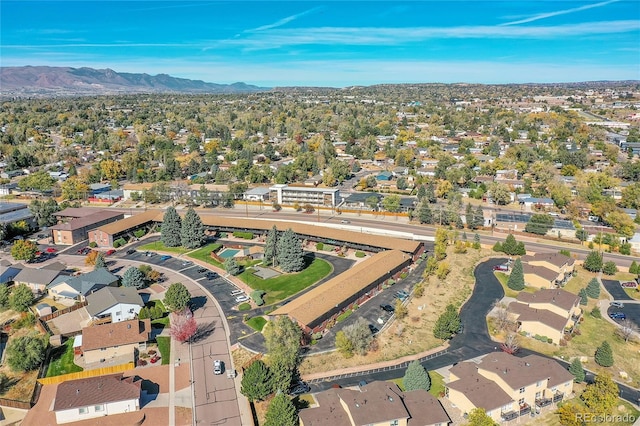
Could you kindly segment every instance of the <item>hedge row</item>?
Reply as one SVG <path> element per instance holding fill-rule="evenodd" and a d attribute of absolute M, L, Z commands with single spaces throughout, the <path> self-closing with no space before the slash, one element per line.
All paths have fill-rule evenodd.
<path fill-rule="evenodd" d="M 254 238 L 254 234 L 250 232 L 235 231 L 232 235 L 237 238 L 240 238 L 250 240 Z"/>

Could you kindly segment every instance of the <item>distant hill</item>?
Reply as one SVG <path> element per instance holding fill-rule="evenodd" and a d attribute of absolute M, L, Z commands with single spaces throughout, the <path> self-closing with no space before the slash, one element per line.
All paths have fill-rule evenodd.
<path fill-rule="evenodd" d="M 121 73 L 108 69 L 35 66 L 26 66 L 22 67 L 0 67 L 0 94 L 5 95 L 34 96 L 62 96 L 85 95 L 123 94 L 132 93 L 160 93 L 223 94 L 250 93 L 266 91 L 271 89 L 246 84 L 241 82 L 230 84 L 219 84 L 173 77 L 166 74 L 159 74 L 154 76 L 144 73 Z"/>

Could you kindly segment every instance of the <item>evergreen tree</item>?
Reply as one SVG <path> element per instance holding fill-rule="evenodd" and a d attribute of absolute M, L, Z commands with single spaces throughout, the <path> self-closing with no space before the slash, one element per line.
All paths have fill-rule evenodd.
<path fill-rule="evenodd" d="M 514 254 L 521 256 L 526 255 L 526 251 L 525 246 L 523 242 L 518 242 L 517 245 L 516 253 Z"/>
<path fill-rule="evenodd" d="M 510 289 L 518 291 L 525 289 L 525 282 L 524 278 L 523 267 L 520 258 L 515 260 L 510 276 L 509 276 L 507 284 Z"/>
<path fill-rule="evenodd" d="M 122 277 L 122 287 L 134 287 L 138 289 L 143 288 L 145 284 L 145 277 L 144 273 L 135 267 L 129 267 L 124 273 Z"/>
<path fill-rule="evenodd" d="M 174 312 L 183 311 L 184 309 L 189 303 L 191 299 L 191 295 L 187 288 L 181 283 L 172 283 L 169 287 L 165 293 L 163 301 L 165 306 L 166 306 Z"/>
<path fill-rule="evenodd" d="M 302 244 L 296 233 L 289 229 L 280 236 L 280 237 L 277 243 L 277 262 L 279 267 L 286 272 L 297 272 L 302 270 L 305 266 L 304 255 Z"/>
<path fill-rule="evenodd" d="M 186 213 L 181 225 L 181 242 L 183 247 L 193 249 L 202 246 L 206 239 L 204 226 L 199 216 L 193 208 L 189 208 Z"/>
<path fill-rule="evenodd" d="M 483 209 L 481 205 L 477 205 L 474 216 L 474 229 L 476 229 L 484 226 L 484 214 Z"/>
<path fill-rule="evenodd" d="M 470 203 L 468 203 L 465 209 L 465 217 L 466 223 L 468 228 L 473 229 L 475 229 L 474 225 L 473 210 L 473 209 Z"/>
<path fill-rule="evenodd" d="M 273 264 L 275 267 L 276 255 L 277 251 L 278 233 L 276 226 L 274 225 L 269 231 L 267 235 L 264 248 L 263 263 L 267 265 Z"/>
<path fill-rule="evenodd" d="M 420 363 L 419 361 L 415 360 L 410 362 L 403 378 L 403 383 L 405 391 L 410 391 L 414 390 L 423 389 L 427 391 L 430 389 L 431 383 L 430 378 L 428 373 Z"/>
<path fill-rule="evenodd" d="M 600 293 L 600 286 L 598 281 L 596 278 L 592 278 L 589 282 L 586 288 L 586 290 L 587 296 L 593 299 L 597 299 L 599 297 Z"/>
<path fill-rule="evenodd" d="M 426 185 L 425 190 L 425 199 L 430 203 L 436 203 L 437 199 L 435 193 L 435 186 L 433 182 L 430 182 Z"/>
<path fill-rule="evenodd" d="M 417 193 L 417 199 L 419 202 L 423 200 L 423 199 L 426 195 L 426 191 L 424 186 L 422 185 L 420 186 L 419 187 Z"/>
<path fill-rule="evenodd" d="M 25 284 L 19 284 L 13 288 L 9 297 L 8 301 L 9 305 L 14 311 L 21 312 L 27 312 L 34 301 L 34 296 L 32 290 Z"/>
<path fill-rule="evenodd" d="M 618 271 L 617 265 L 612 261 L 608 261 L 603 264 L 603 266 L 602 271 L 607 275 L 615 275 Z"/>
<path fill-rule="evenodd" d="M 434 328 L 434 336 L 439 339 L 446 340 L 451 338 L 453 334 L 458 332 L 461 324 L 459 315 L 454 306 L 450 304 L 447 307 L 444 313 L 440 315 L 436 321 Z"/>
<path fill-rule="evenodd" d="M 502 243 L 499 241 L 497 241 L 492 248 L 494 252 L 503 252 L 503 250 Z"/>
<path fill-rule="evenodd" d="M 160 228 L 162 244 L 167 247 L 178 247 L 181 243 L 180 235 L 181 231 L 181 219 L 176 210 L 173 206 L 169 206 L 163 216 L 163 221 Z"/>
<path fill-rule="evenodd" d="M 271 375 L 269 369 L 262 360 L 256 360 L 247 368 L 244 371 L 241 383 L 241 393 L 247 397 L 250 402 L 258 400 L 261 401 L 265 399 L 272 391 L 270 387 L 271 383 Z"/>
<path fill-rule="evenodd" d="M 241 270 L 241 269 L 234 257 L 229 257 L 231 258 L 226 259 L 224 263 L 224 267 L 226 271 L 230 274 L 234 276 L 239 274 Z"/>
<path fill-rule="evenodd" d="M 595 362 L 599 365 L 605 367 L 611 367 L 614 363 L 613 355 L 612 350 L 608 342 L 604 341 L 597 349 L 595 353 Z"/>
<path fill-rule="evenodd" d="M 629 273 L 634 274 L 638 274 L 640 273 L 638 265 L 634 259 L 631 264 L 629 268 Z"/>
<path fill-rule="evenodd" d="M 509 234 L 506 238 L 504 242 L 502 244 L 502 252 L 503 252 L 508 255 L 517 255 L 518 253 L 518 244 L 513 234 Z"/>
<path fill-rule="evenodd" d="M 587 270 L 591 272 L 597 272 L 601 270 L 603 266 L 603 260 L 601 254 L 596 251 L 591 251 L 587 256 L 582 266 Z"/>
<path fill-rule="evenodd" d="M 580 305 L 586 306 L 588 303 L 588 299 L 587 292 L 585 288 L 583 288 L 579 291 L 578 295 L 580 298 Z"/>
<path fill-rule="evenodd" d="M 480 249 L 481 247 L 480 238 L 479 234 L 475 233 L 474 236 L 473 248 L 476 249 Z"/>
<path fill-rule="evenodd" d="M 104 256 L 100 251 L 96 256 L 94 266 L 94 270 L 96 270 L 102 268 L 106 268 L 106 263 L 104 257 Z"/>
<path fill-rule="evenodd" d="M 585 372 L 579 357 L 576 357 L 572 362 L 569 368 L 569 372 L 574 376 L 574 382 L 579 383 L 580 383 L 584 382 L 585 378 Z"/>
<path fill-rule="evenodd" d="M 297 426 L 299 422 L 298 417 L 297 410 L 288 396 L 281 392 L 279 392 L 271 401 L 266 412 L 264 426 Z"/>
<path fill-rule="evenodd" d="M 425 199 L 420 205 L 420 207 L 418 211 L 418 218 L 421 224 L 432 224 L 433 222 L 433 214 L 429 205 Z"/>

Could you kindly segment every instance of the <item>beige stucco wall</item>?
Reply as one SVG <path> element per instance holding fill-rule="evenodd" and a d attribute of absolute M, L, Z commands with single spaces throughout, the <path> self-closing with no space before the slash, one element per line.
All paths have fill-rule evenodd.
<path fill-rule="evenodd" d="M 525 331 L 532 334 L 536 334 L 541 336 L 545 336 L 552 339 L 554 344 L 558 344 L 562 338 L 564 330 L 556 330 L 546 325 L 539 322 L 529 321 L 522 321 L 520 327 L 520 331 Z"/>
<path fill-rule="evenodd" d="M 456 406 L 463 413 L 470 413 L 473 409 L 477 408 L 462 392 L 449 388 L 448 389 L 448 398 L 452 404 Z M 501 409 L 495 409 L 488 412 L 488 413 L 494 421 L 499 422 L 501 421 Z"/>
<path fill-rule="evenodd" d="M 102 359 L 106 359 L 130 355 L 132 363 L 134 360 L 134 354 L 135 350 L 138 346 L 138 344 L 130 344 L 116 347 L 106 348 L 103 350 L 100 349 L 88 351 L 84 351 L 84 358 L 86 363 L 91 363 L 98 362 Z"/>
<path fill-rule="evenodd" d="M 524 275 L 524 279 L 527 286 L 534 287 L 542 289 L 547 289 L 552 288 L 551 282 L 543 278 L 536 274 L 529 273 Z"/>

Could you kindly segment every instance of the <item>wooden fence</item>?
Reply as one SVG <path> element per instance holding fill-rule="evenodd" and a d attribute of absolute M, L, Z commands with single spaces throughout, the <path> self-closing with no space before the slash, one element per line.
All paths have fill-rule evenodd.
<path fill-rule="evenodd" d="M 75 304 L 67 308 L 60 310 L 55 311 L 51 314 L 40 317 L 41 320 L 45 322 L 62 315 L 76 310 L 86 306 L 87 302 L 85 300 L 84 302 L 78 303 Z"/>
<path fill-rule="evenodd" d="M 130 362 L 125 364 L 115 366 L 98 368 L 98 369 L 79 372 L 44 378 L 39 378 L 38 382 L 44 385 L 60 383 L 64 381 L 81 379 L 105 375 L 114 374 L 134 369 L 135 366 L 133 362 Z"/>
<path fill-rule="evenodd" d="M 12 408 L 24 409 L 28 410 L 28 409 L 32 408 L 32 406 L 30 402 L 21 401 L 3 398 L 0 398 L 0 406 Z"/>

